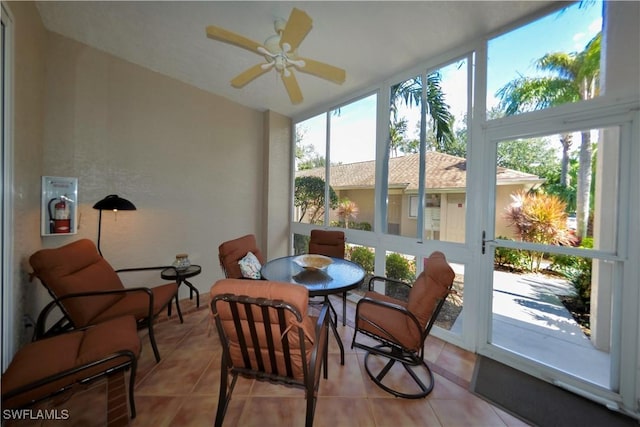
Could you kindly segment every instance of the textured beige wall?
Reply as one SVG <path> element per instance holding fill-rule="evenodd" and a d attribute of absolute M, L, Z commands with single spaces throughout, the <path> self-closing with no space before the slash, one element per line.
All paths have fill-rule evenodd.
<path fill-rule="evenodd" d="M 15 345 L 30 340 L 31 330 L 22 329 L 22 316 L 24 312 L 31 312 L 45 296 L 39 284 L 28 281 L 28 256 L 40 247 L 40 171 L 42 167 L 44 101 L 45 91 L 45 65 L 46 33 L 34 4 L 30 2 L 8 2 L 8 6 L 13 19 L 14 40 L 13 53 L 14 58 L 13 77 L 14 86 L 13 91 L 13 200 L 13 276 L 14 322 L 13 329 Z"/>
<path fill-rule="evenodd" d="M 266 258 L 270 259 L 288 255 L 290 247 L 290 236 L 289 227 L 291 220 L 291 208 L 290 203 L 292 191 L 291 174 L 290 166 L 292 161 L 291 144 L 291 122 L 290 118 L 268 110 L 264 115 L 264 146 L 263 159 L 264 175 L 263 192 L 264 214 L 262 218 L 262 233 L 262 240 Z"/>
<path fill-rule="evenodd" d="M 30 339 L 22 330 L 22 314 L 26 312 L 34 317 L 50 299 L 38 282 L 28 283 L 28 256 L 42 247 L 56 247 L 81 238 L 96 240 L 98 216 L 93 204 L 107 195 L 115 193 L 132 201 L 138 208 L 136 212 L 103 213 L 101 252 L 115 268 L 166 265 L 172 262 L 176 253 L 188 252 L 192 262 L 203 266 L 203 273 L 191 280 L 205 296 L 212 283 L 223 276 L 217 258 L 217 247 L 223 241 L 252 232 L 279 253 L 286 249 L 281 240 L 288 226 L 288 204 L 279 205 L 289 197 L 290 120 L 286 117 L 253 110 L 156 73 L 45 30 L 32 2 L 11 2 L 10 6 L 15 23 L 15 101 L 14 194 L 15 272 L 14 295 L 16 309 L 14 325 L 8 325 L 16 335 L 16 346 Z M 69 176 L 79 178 L 78 234 L 70 236 L 40 236 L 40 184 L 42 175 Z M 157 271 L 124 279 L 127 285 L 160 280 Z M 264 174 L 272 162 L 269 186 L 265 186 Z M 262 200 L 271 200 L 268 214 Z M 264 221 L 270 214 L 282 220 Z M 262 233 L 266 225 L 276 232 Z M 270 144 L 270 153 L 265 152 L 266 141 Z"/>
<path fill-rule="evenodd" d="M 51 32 L 48 39 L 47 60 L 44 175 L 79 177 L 79 230 L 75 237 L 43 237 L 43 246 L 56 246 L 81 237 L 96 239 L 98 212 L 92 208 L 93 204 L 108 194 L 117 194 L 133 202 L 138 210 L 134 212 L 103 212 L 101 248 L 104 256 L 116 268 L 170 264 L 177 253 L 189 253 L 191 262 L 203 266 L 203 273 L 191 281 L 204 293 L 222 274 L 217 259 L 217 247 L 223 241 L 248 233 L 262 234 L 263 114 L 122 60 Z"/>

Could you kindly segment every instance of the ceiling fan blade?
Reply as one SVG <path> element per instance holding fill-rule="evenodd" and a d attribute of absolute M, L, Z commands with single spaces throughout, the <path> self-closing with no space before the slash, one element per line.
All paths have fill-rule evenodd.
<path fill-rule="evenodd" d="M 298 104 L 302 102 L 303 98 L 301 91 L 294 74 L 291 72 L 288 73 L 288 77 L 284 72 L 281 74 L 282 80 L 286 89 L 292 104 Z"/>
<path fill-rule="evenodd" d="M 263 64 L 258 64 L 246 70 L 231 80 L 231 85 L 235 88 L 241 88 L 261 75 L 271 70 L 271 67 L 263 67 Z"/>
<path fill-rule="evenodd" d="M 297 59 L 305 62 L 305 67 L 296 68 L 302 72 L 309 74 L 340 84 L 344 83 L 346 76 L 345 70 L 325 63 L 306 58 L 298 57 Z"/>
<path fill-rule="evenodd" d="M 294 8 L 292 10 L 280 40 L 280 46 L 282 47 L 287 43 L 290 47 L 290 51 L 297 49 L 312 27 L 312 19 L 304 11 Z"/>
<path fill-rule="evenodd" d="M 216 26 L 206 26 L 207 37 L 212 39 L 234 45 L 238 47 L 243 48 L 252 52 L 260 54 L 261 53 L 257 49 L 263 45 L 238 34 Z"/>

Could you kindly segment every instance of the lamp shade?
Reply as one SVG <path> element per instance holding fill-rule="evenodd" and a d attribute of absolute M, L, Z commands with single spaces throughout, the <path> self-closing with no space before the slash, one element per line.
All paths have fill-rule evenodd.
<path fill-rule="evenodd" d="M 113 194 L 107 196 L 101 200 L 94 204 L 93 208 L 100 210 L 136 210 L 135 205 L 127 199 L 121 198 L 117 195 Z"/>

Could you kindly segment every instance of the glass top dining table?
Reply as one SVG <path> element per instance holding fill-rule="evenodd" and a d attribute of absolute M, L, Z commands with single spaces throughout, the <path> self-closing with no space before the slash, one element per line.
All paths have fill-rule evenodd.
<path fill-rule="evenodd" d="M 331 258 L 332 262 L 325 269 L 319 270 L 306 269 L 297 264 L 294 260 L 297 256 L 286 256 L 269 261 L 262 267 L 261 272 L 263 278 L 267 280 L 292 283 L 303 285 L 308 289 L 310 297 L 321 296 L 327 296 L 331 294 L 339 294 L 358 287 L 362 284 L 365 276 L 365 271 L 360 265 L 341 258 Z"/>
<path fill-rule="evenodd" d="M 339 294 L 358 287 L 364 281 L 365 271 L 360 265 L 344 259 L 331 257 L 332 262 L 325 269 L 317 270 L 304 268 L 295 262 L 296 256 L 286 256 L 269 261 L 262 267 L 261 272 L 263 278 L 272 281 L 286 282 L 305 286 L 308 290 L 310 297 L 322 296 L 329 307 L 331 313 L 329 323 L 337 342 L 340 352 L 341 365 L 344 365 L 344 348 L 337 329 L 337 314 L 328 298 L 330 294 Z"/>

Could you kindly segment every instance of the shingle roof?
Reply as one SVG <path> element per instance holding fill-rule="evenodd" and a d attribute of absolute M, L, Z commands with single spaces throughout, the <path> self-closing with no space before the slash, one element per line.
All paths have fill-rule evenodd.
<path fill-rule="evenodd" d="M 428 189 L 464 189 L 466 185 L 466 159 L 439 152 L 428 151 L 426 155 L 426 180 Z M 331 185 L 334 189 L 373 188 L 375 181 L 375 160 L 363 162 L 337 165 L 332 166 L 330 171 Z M 389 188 L 403 188 L 407 191 L 413 192 L 418 190 L 418 180 L 419 154 L 411 154 L 389 159 Z M 544 182 L 538 176 L 510 169 L 499 167 L 497 174 L 497 185 L 509 183 L 527 183 L 531 184 Z M 320 167 L 296 172 L 296 176 L 317 176 L 325 179 L 325 167 Z"/>

